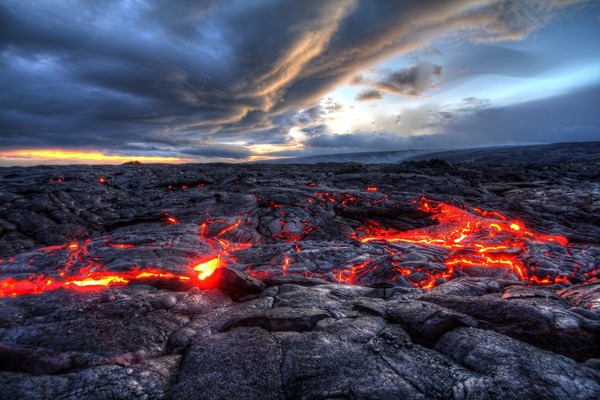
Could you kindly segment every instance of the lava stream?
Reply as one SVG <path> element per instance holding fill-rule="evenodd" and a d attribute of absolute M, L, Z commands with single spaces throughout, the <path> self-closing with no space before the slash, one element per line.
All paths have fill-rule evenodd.
<path fill-rule="evenodd" d="M 430 288 L 444 281 L 460 275 L 459 271 L 466 268 L 498 268 L 525 282 L 532 284 L 545 284 L 567 282 L 568 278 L 560 275 L 544 277 L 532 274 L 534 266 L 526 264 L 523 259 L 528 250 L 528 243 L 547 243 L 565 247 L 569 242 L 562 236 L 539 234 L 527 229 L 523 223 L 508 218 L 500 213 L 473 208 L 473 212 L 440 202 L 422 198 L 415 202 L 419 210 L 429 215 L 437 224 L 421 229 L 402 231 L 384 227 L 373 221 L 366 222 L 358 232 L 358 242 L 385 247 L 383 251 L 390 257 L 381 257 L 377 260 L 361 258 L 353 262 L 345 262 L 342 267 L 332 269 L 332 277 L 340 283 L 367 283 L 377 268 L 386 268 L 388 280 L 405 279 L 417 287 Z M 172 281 L 184 283 L 187 287 L 196 285 L 202 287 L 206 284 L 205 280 L 217 270 L 233 262 L 238 263 L 233 252 L 254 246 L 252 243 L 239 243 L 225 239 L 244 237 L 239 235 L 242 225 L 250 223 L 250 219 L 221 220 L 217 219 L 208 219 L 200 224 L 198 231 L 199 240 L 207 244 L 213 253 L 202 260 L 191 260 L 187 273 L 179 274 L 171 271 L 133 266 L 128 271 L 118 272 L 108 270 L 100 264 L 100 260 L 89 255 L 90 238 L 82 243 L 74 242 L 59 246 L 50 246 L 38 249 L 44 257 L 64 256 L 61 268 L 51 274 L 33 274 L 24 279 L 7 278 L 0 281 L 0 297 L 27 294 L 36 294 L 57 289 L 80 290 L 96 290 L 112 286 L 122 286 L 133 282 Z M 424 262 L 423 266 L 415 265 L 408 267 L 399 261 L 401 246 L 393 246 L 392 243 L 406 243 L 420 246 L 441 248 L 447 255 L 436 265 L 445 266 L 445 270 L 435 269 Z M 363 200 L 351 194 L 316 192 L 316 196 L 323 202 L 333 202 L 345 207 L 354 206 Z M 283 263 L 276 266 L 281 274 L 288 275 L 294 273 L 307 274 L 300 266 L 290 270 L 290 258 L 286 254 Z M 154 248 L 158 246 L 139 246 L 128 243 L 115 243 L 108 241 L 105 245 L 121 252 L 137 247 Z M 179 224 L 178 219 L 166 213 L 162 213 L 167 224 Z M 260 278 L 265 271 L 253 271 L 253 267 L 262 267 L 257 265 L 245 268 L 251 275 Z M 300 252 L 299 238 L 293 238 L 295 252 Z M 378 192 L 378 187 L 367 187 L 368 192 Z M 307 222 L 302 224 L 307 229 L 316 229 Z M 380 207 L 382 203 L 375 201 L 369 205 Z M 588 282 L 598 278 L 586 275 Z M 377 194 L 383 200 L 389 200 L 382 194 Z M 282 227 L 286 224 L 286 219 L 281 219 Z M 353 234 L 350 241 L 357 237 Z M 8 261 L 13 262 L 13 256 Z"/>
<path fill-rule="evenodd" d="M 527 251 L 527 244 L 534 242 L 540 243 L 549 242 L 565 246 L 569 243 L 564 236 L 540 234 L 527 230 L 521 222 L 508 220 L 504 215 L 491 211 L 485 211 L 475 208 L 475 214 L 451 205 L 422 198 L 417 201 L 419 210 L 430 214 L 439 224 L 425 228 L 407 231 L 400 231 L 384 228 L 375 223 L 367 224 L 363 229 L 367 236 L 360 238 L 361 243 L 378 242 L 394 243 L 398 242 L 440 247 L 450 251 L 450 256 L 444 260 L 447 270 L 437 274 L 428 273 L 429 279 L 420 282 L 416 285 L 425 288 L 433 287 L 437 279 L 442 278 L 448 279 L 455 273 L 455 267 L 460 268 L 467 266 L 492 267 L 506 267 L 521 280 L 539 283 L 554 283 L 563 282 L 567 279 L 561 276 L 541 278 L 529 276 L 529 267 L 523 263 L 521 255 Z M 392 256 L 396 254 L 393 250 L 388 249 Z M 405 272 L 400 271 L 402 275 L 410 275 Z"/>
<path fill-rule="evenodd" d="M 189 276 L 184 276 L 157 269 L 148 268 L 144 269 L 134 268 L 132 270 L 124 272 L 115 272 L 99 270 L 95 270 L 91 267 L 83 268 L 76 273 L 67 277 L 63 280 L 44 275 L 31 276 L 25 280 L 16 280 L 11 277 L 0 281 L 0 297 L 10 296 L 14 297 L 19 295 L 28 294 L 36 294 L 59 289 L 66 289 L 79 291 L 90 290 L 96 290 L 111 286 L 119 286 L 126 285 L 134 281 L 163 280 L 171 279 L 186 282 L 191 281 L 193 278 Z"/>

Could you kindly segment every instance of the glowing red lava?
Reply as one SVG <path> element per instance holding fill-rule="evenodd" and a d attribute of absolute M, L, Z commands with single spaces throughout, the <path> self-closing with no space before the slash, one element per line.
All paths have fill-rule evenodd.
<path fill-rule="evenodd" d="M 530 243 L 543 243 L 565 246 L 569 243 L 565 237 L 536 233 L 529 229 L 521 222 L 512 220 L 497 212 L 473 208 L 471 213 L 465 207 L 460 207 L 422 198 L 413 204 L 437 223 L 426 228 L 403 231 L 384 227 L 373 221 L 368 221 L 359 228 L 357 234 L 344 240 L 356 240 L 366 245 L 380 247 L 389 255 L 393 281 L 401 277 L 419 288 L 431 288 L 435 285 L 457 276 L 458 271 L 467 268 L 496 268 L 524 282 L 532 284 L 549 284 L 569 281 L 567 276 L 541 276 L 532 274 L 534 268 L 523 260 Z M 47 251 L 46 258 L 57 254 L 64 257 L 64 262 L 53 275 L 33 274 L 24 279 L 7 278 L 0 281 L 0 297 L 40 293 L 59 289 L 78 290 L 96 290 L 111 286 L 119 286 L 151 280 L 172 280 L 202 287 L 206 286 L 206 281 L 216 270 L 236 261 L 232 252 L 254 246 L 250 243 L 236 243 L 225 239 L 236 237 L 236 230 L 252 219 L 237 219 L 228 220 L 206 219 L 198 228 L 199 239 L 208 245 L 213 253 L 201 260 L 190 260 L 188 273 L 180 274 L 155 268 L 142 268 L 135 266 L 124 272 L 109 271 L 101 265 L 99 259 L 90 256 L 88 250 L 91 240 L 41 248 L 37 251 Z M 417 266 L 405 267 L 399 260 L 401 247 L 393 243 L 402 243 L 439 249 L 438 253 L 447 255 L 439 262 L 446 267 L 443 271 Z M 370 258 L 332 270 L 333 278 L 341 283 L 362 283 L 380 265 L 379 261 Z M 333 202 L 345 207 L 358 205 L 362 200 L 358 195 L 339 193 L 333 194 L 318 192 L 316 196 L 323 203 Z M 291 270 L 289 256 L 285 255 L 283 263 L 279 265 L 281 275 L 297 274 L 297 261 Z M 106 246 L 125 250 L 138 247 L 134 244 L 105 242 Z M 162 212 L 166 224 L 178 224 L 177 218 Z M 281 238 L 293 242 L 295 251 L 299 252 L 298 238 Z M 251 265 L 247 270 L 258 279 L 265 274 L 263 270 L 253 273 Z M 371 200 L 370 205 L 381 206 L 380 200 Z M 281 205 L 274 203 L 268 206 L 279 211 Z M 597 279 L 594 273 L 585 277 L 590 281 Z M 316 229 L 305 223 L 305 232 Z M 369 186 L 366 191 L 374 192 L 380 189 Z M 279 222 L 286 226 L 285 214 Z M 157 246 L 141 246 L 152 248 Z"/>
<path fill-rule="evenodd" d="M 199 272 L 198 277 L 199 280 L 204 280 L 211 276 L 217 268 L 221 267 L 223 263 L 222 262 L 220 256 L 219 257 L 211 259 L 207 261 L 199 263 L 193 267 L 194 270 Z"/>
<path fill-rule="evenodd" d="M 179 222 L 175 217 L 165 212 L 161 212 L 160 214 L 164 217 L 164 221 L 166 224 L 173 225 L 177 225 Z"/>
<path fill-rule="evenodd" d="M 191 277 L 178 275 L 173 273 L 156 269 L 145 269 L 133 268 L 132 270 L 124 272 L 115 272 L 96 270 L 92 267 L 82 268 L 74 274 L 65 277 L 65 279 L 58 279 L 43 275 L 32 276 L 28 279 L 24 280 L 16 280 L 12 278 L 8 278 L 0 281 L 0 297 L 9 296 L 16 296 L 26 294 L 37 294 L 62 288 L 76 291 L 95 290 L 110 286 L 120 286 L 128 284 L 132 282 L 152 279 L 174 279 L 182 281 L 191 281 Z"/>
<path fill-rule="evenodd" d="M 77 291 L 91 291 L 113 286 L 121 286 L 136 282 L 140 282 L 172 280 L 182 282 L 193 285 L 197 285 L 211 275 L 215 269 L 222 266 L 220 256 L 204 261 L 191 269 L 200 272 L 195 276 L 191 270 L 189 275 L 176 273 L 155 268 L 141 268 L 133 265 L 129 271 L 117 272 L 107 270 L 95 261 L 98 259 L 88 257 L 88 246 L 91 240 L 87 239 L 82 245 L 77 242 L 72 242 L 62 246 L 48 246 L 37 250 L 44 251 L 50 251 L 49 256 L 53 256 L 57 251 L 67 251 L 68 255 L 64 264 L 56 273 L 58 277 L 41 274 L 32 274 L 26 279 L 19 280 L 10 277 L 0 281 L 0 297 L 42 293 L 59 289 L 65 289 Z M 125 243 L 107 243 L 107 246 L 125 249 L 135 248 L 136 245 Z"/>
<path fill-rule="evenodd" d="M 375 223 L 367 224 L 362 230 L 368 235 L 359 239 L 363 243 L 379 241 L 390 243 L 399 242 L 441 247 L 450 251 L 450 256 L 445 259 L 446 270 L 437 274 L 427 274 L 429 278 L 418 283 L 417 286 L 424 288 L 431 288 L 439 278 L 447 279 L 452 277 L 456 268 L 467 266 L 494 267 L 506 267 L 521 280 L 539 283 L 555 283 L 567 281 L 566 277 L 560 276 L 540 278 L 529 275 L 528 268 L 521 259 L 527 248 L 527 242 L 553 242 L 565 247 L 569 242 L 562 236 L 539 234 L 526 229 L 520 221 L 510 221 L 500 213 L 474 208 L 475 214 L 460 208 L 443 203 L 421 198 L 417 203 L 420 210 L 430 214 L 439 224 L 427 228 L 401 232 L 396 230 L 382 227 Z M 354 271 L 342 280 L 352 284 L 352 278 L 358 271 Z M 398 269 L 401 275 L 411 275 L 409 271 Z M 395 250 L 387 248 L 391 255 L 395 255 Z M 360 270 L 366 266 L 361 264 L 355 267 Z"/>

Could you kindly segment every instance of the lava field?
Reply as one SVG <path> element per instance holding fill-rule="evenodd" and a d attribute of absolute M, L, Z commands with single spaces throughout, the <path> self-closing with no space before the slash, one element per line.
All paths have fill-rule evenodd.
<path fill-rule="evenodd" d="M 575 157 L 569 162 L 546 164 L 462 162 L 454 165 L 438 160 L 375 165 L 323 163 L 314 165 L 222 164 L 165 165 L 132 163 L 116 166 L 47 166 L 0 168 L 0 399 L 117 398 L 360 399 L 600 399 L 600 161 L 577 161 Z"/>

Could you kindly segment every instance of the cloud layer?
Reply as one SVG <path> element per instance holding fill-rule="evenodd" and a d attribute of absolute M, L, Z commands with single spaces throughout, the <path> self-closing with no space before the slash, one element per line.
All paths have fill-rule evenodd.
<path fill-rule="evenodd" d="M 449 131 L 453 134 L 440 133 L 436 129 L 427 134 L 400 136 L 390 131 L 366 132 L 356 132 L 344 134 L 316 134 L 307 139 L 307 155 L 369 151 L 387 151 L 397 149 L 433 149 L 475 147 L 489 145 L 509 145 L 557 142 L 573 140 L 584 141 L 598 141 L 598 115 L 597 111 L 600 107 L 600 84 L 589 88 L 581 89 L 569 94 L 502 107 L 493 107 L 484 99 L 466 98 L 455 104 L 449 104 L 429 114 L 423 126 L 443 127 L 444 132 Z M 573 121 L 578 121 L 577 125 L 573 125 Z"/>
<path fill-rule="evenodd" d="M 48 2 L 7 0 L 0 3 L 0 103 L 0 148 L 90 148 L 121 152 L 131 151 L 239 159 L 254 155 L 253 145 L 307 144 L 314 147 L 338 139 L 324 138 L 328 119 L 343 105 L 321 105 L 321 98 L 343 83 L 349 83 L 357 74 L 393 56 L 420 50 L 434 39 L 452 34 L 466 41 L 483 42 L 522 38 L 574 1 L 475 1 L 379 2 L 351 0 L 327 1 L 179 1 L 74 1 Z M 357 96 L 357 100 L 377 100 L 388 94 L 419 96 L 442 77 L 442 66 L 421 62 L 413 66 L 383 75 Z M 303 134 L 295 138 L 289 135 L 293 127 Z"/>
<path fill-rule="evenodd" d="M 356 85 L 361 84 L 371 85 L 372 87 L 363 90 L 357 95 L 356 100 L 363 101 L 383 99 L 383 92 L 417 97 L 422 95 L 423 91 L 434 88 L 434 80 L 439 80 L 442 76 L 442 66 L 429 63 L 424 61 L 415 65 L 396 71 L 390 71 L 386 73 L 380 78 L 375 80 L 365 78 L 362 74 L 357 76 L 352 79 L 352 83 Z"/>

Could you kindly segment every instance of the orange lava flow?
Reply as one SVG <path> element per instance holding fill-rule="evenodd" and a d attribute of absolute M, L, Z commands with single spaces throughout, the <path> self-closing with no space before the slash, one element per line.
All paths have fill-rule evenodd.
<path fill-rule="evenodd" d="M 191 285 L 199 285 L 201 281 L 206 280 L 218 268 L 223 266 L 220 255 L 198 264 L 191 269 L 199 272 L 196 276 L 190 270 L 190 274 L 180 274 L 155 268 L 141 268 L 133 265 L 129 271 L 108 271 L 101 265 L 96 262 L 97 259 L 87 257 L 90 240 L 86 240 L 83 244 L 73 242 L 60 246 L 49 246 L 37 250 L 44 251 L 50 251 L 49 256 L 59 251 L 68 251 L 64 265 L 53 276 L 42 274 L 33 274 L 24 279 L 16 279 L 12 277 L 0 280 L 0 297 L 37 294 L 60 289 L 67 289 L 73 291 L 92 291 L 99 290 L 113 286 L 122 286 L 136 282 L 161 281 L 167 280 L 181 282 Z M 127 243 L 107 243 L 107 246 L 125 249 L 130 249 L 138 246 Z M 84 266 L 78 268 L 79 264 Z"/>
<path fill-rule="evenodd" d="M 126 243 L 108 243 L 108 246 L 111 247 L 115 247 L 125 249 L 131 248 L 135 248 L 136 246 L 132 244 Z"/>
<path fill-rule="evenodd" d="M 223 263 L 220 256 L 211 260 L 200 263 L 193 267 L 195 271 L 199 272 L 198 277 L 199 280 L 204 280 L 211 276 L 217 268 L 222 267 Z"/>
<path fill-rule="evenodd" d="M 553 242 L 565 247 L 569 241 L 563 236 L 541 234 L 528 230 L 520 221 L 512 221 L 497 212 L 475 209 L 475 214 L 454 206 L 422 198 L 417 203 L 420 210 L 431 215 L 439 224 L 425 228 L 407 231 L 399 231 L 382 227 L 375 223 L 367 225 L 363 230 L 368 234 L 359 240 L 363 243 L 376 242 L 398 243 L 398 242 L 441 247 L 450 251 L 450 256 L 445 260 L 446 270 L 437 274 L 428 274 L 429 279 L 419 282 L 418 286 L 425 288 L 433 287 L 438 278 L 450 278 L 454 273 L 454 268 L 461 268 L 467 266 L 494 267 L 506 267 L 521 280 L 537 283 L 556 283 L 565 281 L 565 277 L 558 276 L 553 279 L 549 277 L 541 279 L 537 277 L 529 276 L 528 269 L 520 257 L 526 250 L 527 242 Z M 398 271 L 403 275 L 407 275 L 405 271 Z"/>
<path fill-rule="evenodd" d="M 416 286 L 427 290 L 451 278 L 463 275 L 470 268 L 489 268 L 501 275 L 518 279 L 529 284 L 550 284 L 570 281 L 567 276 L 539 276 L 539 271 L 532 273 L 535 268 L 524 261 L 529 244 L 540 243 L 567 246 L 566 237 L 537 233 L 529 229 L 520 221 L 512 220 L 497 212 L 465 207 L 458 207 L 424 198 L 411 203 L 437 223 L 421 229 L 405 231 L 385 227 L 373 221 L 367 222 L 347 239 L 355 245 L 354 238 L 379 253 L 377 260 L 363 256 L 332 270 L 329 276 L 341 283 L 353 284 L 369 282 L 377 268 L 390 280 L 404 279 Z M 0 280 L 0 297 L 41 293 L 61 289 L 77 291 L 96 290 L 113 286 L 121 286 L 136 282 L 161 281 L 181 282 L 189 286 L 212 287 L 210 277 L 220 268 L 237 262 L 235 252 L 251 247 L 258 242 L 241 240 L 246 226 L 251 223 L 251 218 L 206 219 L 198 227 L 198 239 L 210 249 L 211 254 L 197 260 L 190 260 L 188 271 L 181 274 L 165 270 L 132 266 L 126 271 L 110 271 L 101 264 L 101 259 L 92 257 L 88 248 L 92 248 L 91 239 L 36 249 L 39 253 L 30 259 L 30 266 L 39 257 L 60 257 L 56 264 L 59 269 L 49 274 L 32 274 L 22 280 L 11 277 Z M 359 194 L 315 192 L 315 201 L 322 204 L 335 203 L 340 207 L 354 207 L 364 201 Z M 429 252 L 431 257 L 423 255 L 423 261 L 402 261 L 402 247 L 394 244 L 403 243 L 439 249 Z M 282 263 L 274 258 L 271 262 L 279 264 L 275 273 L 287 275 L 304 272 L 297 256 L 290 257 L 286 252 Z M 128 243 L 116 243 L 106 240 L 103 245 L 125 252 L 137 247 L 156 248 L 156 245 L 139 245 Z M 302 235 L 282 234 L 275 238 L 293 243 L 295 254 L 301 251 Z M 283 234 L 287 224 L 283 205 L 267 201 L 267 206 L 278 211 Z M 371 193 L 370 207 L 383 207 L 381 201 L 387 201 L 387 195 L 380 193 Z M 255 278 L 272 271 L 253 271 L 253 267 L 264 267 L 264 265 L 252 265 L 246 270 Z M 179 224 L 177 218 L 162 212 L 166 224 Z M 309 226 L 309 221 L 300 221 L 305 235 L 318 227 Z M 598 279 L 595 270 L 584 273 L 588 282 Z M 367 191 L 376 192 L 379 188 L 368 186 Z M 15 258 L 10 257 L 7 262 L 12 263 Z"/>
<path fill-rule="evenodd" d="M 144 269 L 134 268 L 132 270 L 124 272 L 115 272 L 98 270 L 94 270 L 92 266 L 87 268 L 83 268 L 73 275 L 69 275 L 64 279 L 59 279 L 43 275 L 31 276 L 25 280 L 16 280 L 11 277 L 0 281 L 0 297 L 10 296 L 14 297 L 19 295 L 30 294 L 39 294 L 44 292 L 62 289 L 77 290 L 75 291 L 96 290 L 112 286 L 123 286 L 135 281 L 141 281 L 151 279 L 173 279 L 181 281 L 190 281 L 192 277 L 178 275 L 173 273 L 151 268 Z"/>

